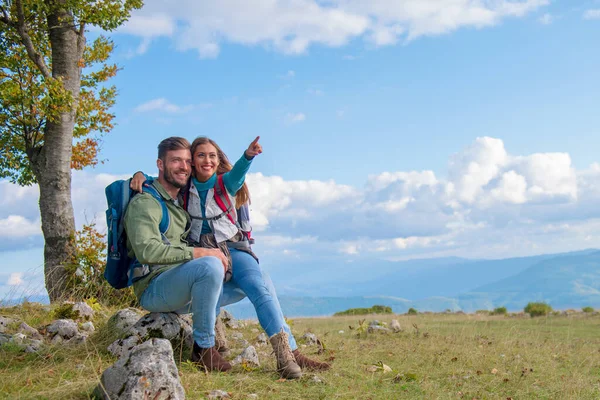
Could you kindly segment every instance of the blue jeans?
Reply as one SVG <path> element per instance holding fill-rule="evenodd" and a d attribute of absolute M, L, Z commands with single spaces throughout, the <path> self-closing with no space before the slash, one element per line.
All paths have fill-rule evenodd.
<path fill-rule="evenodd" d="M 242 251 L 231 249 L 233 275 L 229 282 L 223 283 L 224 272 L 221 261 L 215 257 L 203 257 L 190 261 L 164 272 L 153 279 L 140 297 L 140 303 L 144 309 L 153 312 L 163 312 L 192 313 L 194 341 L 203 349 L 215 346 L 214 327 L 220 307 L 237 302 L 247 296 L 255 308 L 259 322 L 269 337 L 283 330 L 288 333 L 290 346 L 294 350 L 298 347 L 289 327 L 285 322 L 273 285 L 267 274 L 263 273 L 259 265 L 253 257 Z"/>

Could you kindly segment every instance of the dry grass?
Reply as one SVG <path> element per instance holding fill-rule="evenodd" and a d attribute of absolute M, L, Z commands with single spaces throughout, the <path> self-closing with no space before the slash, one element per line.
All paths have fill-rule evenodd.
<path fill-rule="evenodd" d="M 212 389 L 226 390 L 235 399 L 245 399 L 248 394 L 255 393 L 262 399 L 505 399 L 599 399 L 600 392 L 600 317 L 587 314 L 530 319 L 498 316 L 439 314 L 410 316 L 374 316 L 366 318 L 389 322 L 393 318 L 398 319 L 405 331 L 395 334 L 373 334 L 357 336 L 358 317 L 342 317 L 295 319 L 292 328 L 298 339 L 307 331 L 315 333 L 326 345 L 325 351 L 318 355 L 316 346 L 301 347 L 304 353 L 322 360 L 334 358 L 332 370 L 316 374 L 323 382 L 314 382 L 312 372 L 299 381 L 280 381 L 275 371 L 274 359 L 268 347 L 257 347 L 262 366 L 250 371 L 239 366 L 228 374 L 206 374 L 197 370 L 183 357 L 176 356 L 181 377 L 188 399 L 204 398 Z M 111 333 L 100 329 L 86 345 L 73 348 L 50 348 L 37 355 L 26 355 L 9 346 L 0 348 L 0 397 L 12 399 L 88 399 L 102 372 L 116 360 L 105 351 Z M 240 331 L 251 344 L 256 344 L 257 325 L 250 325 Z M 380 361 L 391 368 L 393 372 L 369 372 L 368 368 Z M 30 317 L 44 324 L 47 319 L 30 311 Z M 102 328 L 102 320 L 110 313 L 105 313 L 95 323 Z M 21 312 L 21 317 L 28 322 L 27 313 Z M 235 348 L 237 341 L 230 339 L 230 345 Z M 0 314 L 7 315 L 6 308 Z"/>

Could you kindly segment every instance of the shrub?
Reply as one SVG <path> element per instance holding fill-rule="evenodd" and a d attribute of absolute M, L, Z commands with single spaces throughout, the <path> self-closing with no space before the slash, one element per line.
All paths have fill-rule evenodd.
<path fill-rule="evenodd" d="M 418 311 L 415 309 L 411 307 L 407 312 L 408 315 L 414 315 L 418 314 Z"/>
<path fill-rule="evenodd" d="M 586 313 L 590 313 L 594 312 L 594 308 L 590 307 L 591 306 L 587 306 L 582 308 L 582 311 Z"/>
<path fill-rule="evenodd" d="M 491 312 L 489 310 L 485 310 L 481 309 L 480 310 L 476 310 L 475 313 L 475 314 L 482 315 L 489 315 Z"/>
<path fill-rule="evenodd" d="M 543 316 L 547 315 L 552 311 L 552 307 L 548 304 L 543 302 L 531 302 L 527 304 L 527 305 L 524 309 L 524 313 L 528 313 L 532 316 L 530 317 Z"/>
<path fill-rule="evenodd" d="M 354 308 L 339 312 L 335 312 L 334 316 L 351 315 L 355 315 L 378 314 L 391 314 L 392 312 L 391 307 L 380 305 L 375 305 L 369 308 Z"/>
<path fill-rule="evenodd" d="M 499 308 L 495 308 L 491 313 L 493 315 L 505 315 L 507 314 L 507 310 L 506 307 L 497 307 Z"/>
<path fill-rule="evenodd" d="M 84 225 L 81 231 L 77 231 L 75 239 L 77 253 L 71 264 L 66 267 L 69 274 L 68 286 L 71 300 L 79 301 L 83 301 L 87 299 L 94 299 L 93 302 L 98 302 L 107 305 L 112 305 L 125 307 L 136 305 L 136 299 L 134 294 L 132 288 L 117 290 L 111 287 L 105 279 L 103 275 L 106 261 L 106 235 L 98 232 L 95 227 L 95 223 Z"/>

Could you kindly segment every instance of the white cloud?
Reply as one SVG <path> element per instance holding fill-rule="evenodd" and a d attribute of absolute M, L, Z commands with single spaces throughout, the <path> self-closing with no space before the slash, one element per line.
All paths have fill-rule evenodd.
<path fill-rule="evenodd" d="M 233 43 L 251 46 L 260 45 L 287 54 L 303 54 L 314 44 L 336 47 L 343 46 L 354 38 L 361 37 L 377 46 L 392 45 L 399 42 L 413 40 L 421 36 L 446 34 L 465 27 L 483 28 L 496 25 L 506 18 L 518 18 L 548 5 L 549 0 L 497 0 L 491 1 L 457 0 L 400 0 L 393 2 L 386 0 L 331 0 L 326 2 L 315 0 L 248 0 L 224 0 L 217 2 L 199 2 L 195 0 L 179 0 L 176 6 L 171 2 L 147 0 L 143 9 L 134 12 L 131 19 L 119 32 L 136 35 L 143 38 L 172 37 L 178 50 L 196 50 L 201 57 L 212 58 L 218 56 L 222 43 Z"/>
<path fill-rule="evenodd" d="M 585 11 L 583 15 L 583 18 L 587 20 L 591 20 L 600 19 L 600 9 L 589 9 Z"/>
<path fill-rule="evenodd" d="M 550 25 L 554 21 L 554 17 L 549 13 L 545 13 L 545 14 L 541 16 L 538 20 L 541 24 L 546 25 Z"/>
<path fill-rule="evenodd" d="M 40 235 L 41 231 L 41 226 L 39 220 L 35 221 L 31 221 L 20 215 L 10 215 L 4 219 L 0 219 L 0 238 L 21 238 Z"/>
<path fill-rule="evenodd" d="M 305 114 L 300 112 L 301 113 L 288 113 L 286 116 L 286 122 L 292 124 L 302 122 L 306 120 L 306 116 Z"/>
<path fill-rule="evenodd" d="M 24 273 L 20 272 L 15 272 L 17 273 L 11 273 L 7 282 L 8 285 L 13 286 L 20 286 L 24 284 L 23 277 Z"/>
<path fill-rule="evenodd" d="M 171 114 L 175 114 L 188 112 L 192 110 L 194 106 L 193 105 L 179 106 L 169 102 L 169 101 L 164 98 L 158 98 L 149 101 L 145 103 L 141 104 L 134 109 L 134 111 L 142 113 L 147 112 L 159 111 Z"/>
<path fill-rule="evenodd" d="M 512 155 L 507 152 L 501 139 L 482 137 L 451 157 L 447 176 L 438 176 L 432 171 L 405 171 L 385 172 L 369 177 L 363 185 L 352 186 L 339 184 L 332 180 L 287 180 L 278 176 L 266 176 L 259 172 L 248 174 L 247 181 L 252 195 L 251 212 L 257 246 L 263 254 L 300 257 L 314 256 L 355 258 L 372 257 L 391 259 L 413 256 L 439 256 L 500 257 L 562 251 L 600 246 L 600 163 L 595 163 L 585 170 L 575 170 L 567 153 L 537 153 L 526 155 Z M 31 237 L 41 237 L 36 191 L 31 188 L 19 188 L 3 180 L 0 184 L 0 235 L 5 243 L 9 238 L 13 247 L 22 248 L 31 243 Z M 77 171 L 73 175 L 73 200 L 77 227 L 96 218 L 98 229 L 105 232 L 104 212 L 106 204 L 103 192 L 108 183 L 123 177 Z"/>
<path fill-rule="evenodd" d="M 449 169 L 449 176 L 452 183 L 452 190 L 455 190 L 459 200 L 469 203 L 473 203 L 486 185 L 494 178 L 496 177 L 501 169 L 508 162 L 508 156 L 503 144 L 502 140 L 488 137 L 476 138 L 475 143 L 463 151 L 455 155 L 451 159 Z"/>

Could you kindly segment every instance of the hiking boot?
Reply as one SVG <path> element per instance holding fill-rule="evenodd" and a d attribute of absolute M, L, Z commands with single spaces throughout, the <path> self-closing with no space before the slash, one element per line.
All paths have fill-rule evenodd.
<path fill-rule="evenodd" d="M 200 348 L 194 341 L 194 345 L 192 353 L 191 361 L 199 366 L 204 368 L 208 371 L 219 371 L 224 372 L 228 371 L 232 368 L 231 364 L 226 361 L 219 353 L 216 349 L 216 347 L 206 348 Z"/>
<path fill-rule="evenodd" d="M 273 348 L 277 361 L 277 371 L 281 376 L 282 378 L 289 379 L 296 379 L 302 377 L 302 370 L 296 362 L 293 354 L 289 345 L 287 332 L 281 331 L 281 332 L 270 337 L 269 340 Z"/>
<path fill-rule="evenodd" d="M 306 369 L 315 371 L 317 370 L 322 371 L 330 369 L 331 365 L 327 363 L 318 361 L 312 360 L 300 353 L 298 349 L 297 349 L 292 352 L 297 363 L 302 369 Z"/>
<path fill-rule="evenodd" d="M 223 356 L 229 355 L 230 350 L 228 347 L 227 341 L 225 333 L 225 327 L 223 322 L 221 318 L 217 317 L 215 325 L 215 346 L 217 351 Z"/>

